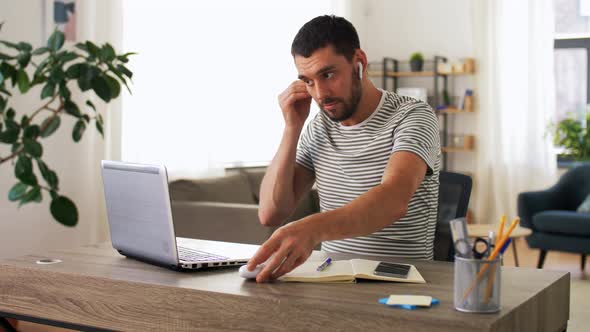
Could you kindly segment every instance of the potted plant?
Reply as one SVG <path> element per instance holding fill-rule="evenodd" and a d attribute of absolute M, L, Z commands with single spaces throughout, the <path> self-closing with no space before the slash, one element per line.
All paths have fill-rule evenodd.
<path fill-rule="evenodd" d="M 33 202 L 42 202 L 44 192 L 51 198 L 50 211 L 55 220 L 66 226 L 75 226 L 78 220 L 78 211 L 73 201 L 59 193 L 60 189 L 58 176 L 44 160 L 43 140 L 52 135 L 60 128 L 61 116 L 70 116 L 76 119 L 71 135 L 74 142 L 79 142 L 88 126 L 93 125 L 99 133 L 103 136 L 103 119 L 86 94 L 91 91 L 106 103 L 118 97 L 123 84 L 129 89 L 127 81 L 131 79 L 132 73 L 126 66 L 129 56 L 134 53 L 117 54 L 109 43 L 99 46 L 89 41 L 78 43 L 72 48 L 64 49 L 64 34 L 57 30 L 50 37 L 46 45 L 35 49 L 27 42 L 12 42 L 0 40 L 0 143 L 8 145 L 7 153 L 0 153 L 0 167 L 13 167 L 16 183 L 8 190 L 8 199 L 13 202 L 18 202 L 20 206 Z M 14 109 L 11 100 L 15 94 L 29 95 L 35 85 L 42 87 L 39 97 L 39 106 L 29 111 Z M 82 93 L 71 94 L 75 84 Z M 85 107 L 79 107 L 81 98 L 85 103 Z"/>
<path fill-rule="evenodd" d="M 553 140 L 554 146 L 565 148 L 565 153 L 558 155 L 558 161 L 573 161 L 590 162 L 590 112 L 585 115 L 583 122 L 571 116 L 571 115 L 555 124 L 550 124 L 550 129 L 554 135 Z"/>
<path fill-rule="evenodd" d="M 416 52 L 411 55 L 410 60 L 410 67 L 411 71 L 416 72 L 421 71 L 423 70 L 424 58 L 421 52 Z"/>

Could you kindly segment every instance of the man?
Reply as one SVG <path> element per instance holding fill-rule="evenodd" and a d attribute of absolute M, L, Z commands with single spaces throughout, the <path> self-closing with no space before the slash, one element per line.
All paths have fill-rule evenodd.
<path fill-rule="evenodd" d="M 285 123 L 284 133 L 278 150 L 265 175 L 261 185 L 259 216 L 261 223 L 268 226 L 279 226 L 294 210 L 300 200 L 316 181 L 320 199 L 321 212 L 288 224 L 277 229 L 248 263 L 249 271 L 265 261 L 265 266 L 257 276 L 257 282 L 278 278 L 303 263 L 317 244 L 322 243 L 323 251 L 432 259 L 438 195 L 438 177 L 440 165 L 440 148 L 437 119 L 431 108 L 425 103 L 376 88 L 366 76 L 367 56 L 361 49 L 357 33 L 352 24 L 343 18 L 332 16 L 320 16 L 306 23 L 297 34 L 292 45 L 292 54 L 300 77 L 278 97 Z M 309 114 L 312 98 L 322 109 L 304 130 L 304 123 Z"/>

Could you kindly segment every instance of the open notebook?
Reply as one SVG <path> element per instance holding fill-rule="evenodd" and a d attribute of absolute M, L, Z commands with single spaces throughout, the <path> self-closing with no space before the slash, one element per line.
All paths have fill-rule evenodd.
<path fill-rule="evenodd" d="M 412 264 L 407 279 L 383 276 L 375 275 L 373 273 L 380 261 L 367 260 L 361 259 L 352 259 L 350 260 L 332 261 L 332 263 L 322 271 L 317 271 L 317 266 L 323 262 L 315 261 L 308 261 L 282 277 L 278 280 L 294 282 L 354 282 L 358 279 L 365 279 L 396 282 L 421 283 L 426 282 L 416 268 Z"/>

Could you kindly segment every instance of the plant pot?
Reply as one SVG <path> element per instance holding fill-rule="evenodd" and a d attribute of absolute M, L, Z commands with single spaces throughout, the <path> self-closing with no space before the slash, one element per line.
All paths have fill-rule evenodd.
<path fill-rule="evenodd" d="M 416 72 L 424 70 L 423 69 L 423 65 L 424 61 L 422 60 L 411 60 L 410 63 L 410 68 L 412 72 Z"/>

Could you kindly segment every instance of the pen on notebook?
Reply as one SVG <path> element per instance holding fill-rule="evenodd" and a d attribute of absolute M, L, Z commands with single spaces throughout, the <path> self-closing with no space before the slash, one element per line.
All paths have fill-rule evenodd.
<path fill-rule="evenodd" d="M 332 259 L 331 258 L 327 258 L 322 264 L 318 266 L 316 270 L 319 271 L 323 271 L 327 266 L 331 264 Z"/>

